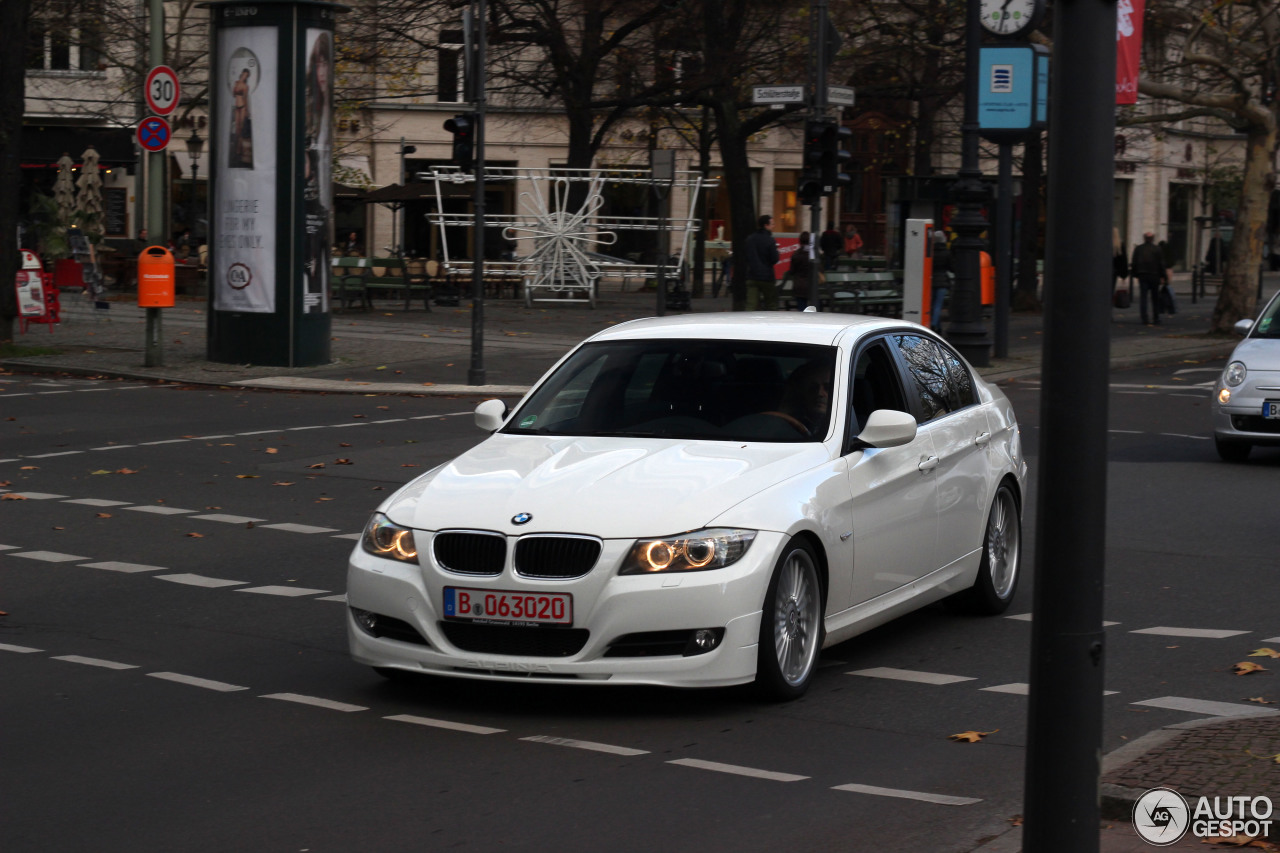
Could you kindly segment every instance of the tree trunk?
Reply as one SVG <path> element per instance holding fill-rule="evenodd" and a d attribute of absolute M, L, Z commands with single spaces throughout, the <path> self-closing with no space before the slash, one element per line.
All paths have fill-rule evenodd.
<path fill-rule="evenodd" d="M 25 94 L 25 51 L 20 47 L 26 44 L 31 0 L 3 0 L 0 4 L 0 32 L 7 32 L 6 41 L 10 46 L 0 57 L 0 78 L 7 82 L 0 89 L 0 344 L 10 343 L 14 340 L 15 322 L 18 315 L 17 299 L 14 284 L 19 266 L 19 255 L 14 237 L 18 224 L 20 179 L 19 157 Z"/>
<path fill-rule="evenodd" d="M 736 311 L 745 310 L 746 284 L 745 241 L 757 228 L 756 201 L 752 187 L 746 136 L 743 132 L 734 94 L 731 90 L 720 91 L 714 110 L 716 116 L 724 178 L 730 202 L 730 219 L 733 230 L 733 253 L 735 260 L 732 266 L 732 277 L 729 287 L 732 298 L 732 308 Z"/>
<path fill-rule="evenodd" d="M 1263 258 L 1270 192 L 1273 181 L 1272 157 L 1276 149 L 1277 132 L 1274 118 L 1266 127 L 1252 126 L 1248 131 L 1240 207 L 1230 247 L 1222 286 L 1211 318 L 1211 332 L 1230 333 L 1238 319 L 1256 317 L 1258 276 Z"/>

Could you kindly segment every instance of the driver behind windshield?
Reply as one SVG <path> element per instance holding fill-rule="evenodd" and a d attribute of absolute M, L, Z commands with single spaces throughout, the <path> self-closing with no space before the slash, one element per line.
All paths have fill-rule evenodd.
<path fill-rule="evenodd" d="M 806 362 L 795 369 L 787 379 L 778 413 L 809 437 L 820 437 L 825 434 L 829 416 L 832 379 L 832 365 L 827 359 Z"/>

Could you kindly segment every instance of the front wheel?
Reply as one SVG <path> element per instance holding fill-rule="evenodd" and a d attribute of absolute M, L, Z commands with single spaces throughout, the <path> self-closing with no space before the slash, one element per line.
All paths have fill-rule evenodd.
<path fill-rule="evenodd" d="M 788 544 L 775 569 L 767 590 L 761 619 L 756 680 L 757 687 L 771 699 L 790 700 L 803 696 L 811 683 L 823 638 L 823 606 L 815 554 L 807 543 L 794 540 Z"/>
<path fill-rule="evenodd" d="M 1006 483 L 999 486 L 989 512 L 978 575 L 973 586 L 956 596 L 956 603 L 969 612 L 985 615 L 999 615 L 1007 609 L 1013 598 L 1019 577 L 1020 561 L 1021 520 L 1018 503 L 1012 488 Z"/>

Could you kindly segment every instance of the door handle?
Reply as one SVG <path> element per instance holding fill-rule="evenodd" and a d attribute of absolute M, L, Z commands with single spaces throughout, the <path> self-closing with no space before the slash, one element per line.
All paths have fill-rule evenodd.
<path fill-rule="evenodd" d="M 975 437 L 975 445 L 980 447 L 984 446 L 990 442 L 991 436 L 990 432 L 983 432 Z"/>
<path fill-rule="evenodd" d="M 935 454 L 922 459 L 919 463 L 918 468 L 920 472 L 925 473 L 931 471 L 937 467 L 939 463 L 938 457 Z"/>

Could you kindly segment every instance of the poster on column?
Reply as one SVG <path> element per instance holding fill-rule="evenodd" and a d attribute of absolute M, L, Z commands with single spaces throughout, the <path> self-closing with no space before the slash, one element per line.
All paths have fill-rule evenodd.
<path fill-rule="evenodd" d="M 310 27 L 306 32 L 305 159 L 304 201 L 306 242 L 304 264 L 304 313 L 320 313 L 328 310 L 330 263 L 330 219 L 332 208 L 332 120 L 333 40 L 330 31 Z"/>
<path fill-rule="evenodd" d="M 214 186 L 215 268 L 211 270 L 215 310 L 273 314 L 276 309 L 275 259 L 277 155 L 277 106 L 278 68 L 275 27 L 228 28 L 219 43 L 220 85 L 218 126 L 223 137 L 214 147 L 220 174 Z"/>

